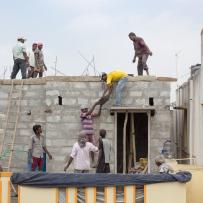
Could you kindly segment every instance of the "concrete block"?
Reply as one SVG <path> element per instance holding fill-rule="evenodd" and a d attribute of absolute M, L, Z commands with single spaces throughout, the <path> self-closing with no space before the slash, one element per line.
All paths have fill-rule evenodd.
<path fill-rule="evenodd" d="M 59 90 L 50 90 L 46 91 L 46 96 L 59 96 L 60 94 Z"/>
<path fill-rule="evenodd" d="M 53 101 L 52 99 L 48 98 L 46 98 L 45 102 L 47 106 L 51 106 Z"/>
<path fill-rule="evenodd" d="M 0 90 L 0 99 L 7 99 L 9 94 L 4 92 L 1 92 Z"/>
<path fill-rule="evenodd" d="M 88 85 L 86 81 L 86 83 L 84 82 L 76 82 L 72 83 L 73 90 L 74 89 L 88 89 Z"/>
<path fill-rule="evenodd" d="M 130 91 L 129 94 L 130 97 L 141 97 L 142 95 L 142 91 Z"/>
<path fill-rule="evenodd" d="M 136 98 L 138 99 L 134 99 L 134 103 L 139 106 L 142 105 L 147 105 L 147 100 L 146 102 L 145 98 Z"/>
<path fill-rule="evenodd" d="M 170 97 L 170 91 L 161 91 L 160 93 L 160 97 Z"/>
<path fill-rule="evenodd" d="M 78 98 L 78 104 L 81 105 L 88 105 L 89 107 L 88 103 L 88 99 L 82 98 Z"/>
<path fill-rule="evenodd" d="M 8 102 L 8 100 L 2 100 L 1 98 L 0 102 L 0 106 L 7 106 Z"/>
<path fill-rule="evenodd" d="M 62 121 L 61 120 L 61 116 L 56 115 L 58 116 L 52 115 L 51 116 L 47 116 L 47 122 L 55 122 L 53 123 L 58 122 Z"/>
<path fill-rule="evenodd" d="M 77 102 L 76 98 L 64 98 L 63 101 L 63 105 L 70 105 L 71 106 L 72 105 L 76 105 L 77 103 Z"/>
<path fill-rule="evenodd" d="M 28 103 L 29 106 L 39 106 L 44 105 L 44 100 L 40 100 L 34 99 L 33 100 L 29 100 Z"/>

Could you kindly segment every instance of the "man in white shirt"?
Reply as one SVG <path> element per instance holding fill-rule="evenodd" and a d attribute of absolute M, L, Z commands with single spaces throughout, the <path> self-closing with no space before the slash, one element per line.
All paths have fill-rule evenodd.
<path fill-rule="evenodd" d="M 36 67 L 35 52 L 37 49 L 37 43 L 33 43 L 32 46 L 32 50 L 33 51 L 29 52 L 28 57 L 29 55 L 29 65 L 28 74 L 28 78 L 34 78 L 34 68 Z"/>
<path fill-rule="evenodd" d="M 64 168 L 64 171 L 66 171 L 74 159 L 74 172 L 77 173 L 88 173 L 90 169 L 90 152 L 97 152 L 98 150 L 98 148 L 91 143 L 86 141 L 86 136 L 84 132 L 80 132 L 79 135 L 78 140 L 73 146 L 71 154 L 68 162 Z"/>
<path fill-rule="evenodd" d="M 17 43 L 13 48 L 12 53 L 13 51 L 13 56 L 14 64 L 13 69 L 11 75 L 11 79 L 15 79 L 18 72 L 21 70 L 22 79 L 26 79 L 26 72 L 28 64 L 28 57 L 26 51 L 26 47 L 24 46 L 24 42 L 27 40 L 23 37 L 19 37 L 18 39 L 17 37 Z"/>

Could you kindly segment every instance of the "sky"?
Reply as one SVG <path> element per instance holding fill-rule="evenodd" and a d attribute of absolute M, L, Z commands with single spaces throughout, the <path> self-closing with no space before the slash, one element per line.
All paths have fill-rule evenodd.
<path fill-rule="evenodd" d="M 45 61 L 48 68 L 46 75 L 55 75 L 53 68 L 57 56 L 57 61 L 56 65 L 58 70 L 65 75 L 81 75 L 87 69 L 88 61 L 94 60 L 95 67 L 98 72 L 107 72 L 117 69 L 123 70 L 129 73 L 137 74 L 136 64 L 131 63 L 134 54 L 133 45 L 128 36 L 128 32 L 134 32 L 139 36 L 143 38 L 153 53 L 153 56 L 149 57 L 148 62 L 149 70 L 151 75 L 159 76 L 178 77 L 180 83 L 189 76 L 189 67 L 200 62 L 200 33 L 203 26 L 203 0 L 172 0 L 168 1 L 158 0 L 151 1 L 141 0 L 70 0 L 31 0 L 27 1 L 23 0 L 9 0 L 5 1 L 1 0 L 0 15 L 1 28 L 0 39 L 0 78 L 2 78 L 4 73 L 5 68 L 7 68 L 6 76 L 8 77 L 13 64 L 11 49 L 16 43 L 17 36 L 24 36 L 28 39 L 25 44 L 29 50 L 33 42 L 43 42 L 44 48 Z M 94 75 L 93 68 L 89 66 L 88 70 L 90 75 Z"/>

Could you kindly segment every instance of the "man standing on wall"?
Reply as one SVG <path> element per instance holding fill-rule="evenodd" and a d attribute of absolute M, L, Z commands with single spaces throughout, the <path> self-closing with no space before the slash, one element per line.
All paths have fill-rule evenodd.
<path fill-rule="evenodd" d="M 35 52 L 37 49 L 37 43 L 33 43 L 32 46 L 32 50 L 29 54 L 29 63 L 28 74 L 28 78 L 33 78 L 34 76 L 34 70 L 36 66 L 35 56 Z"/>
<path fill-rule="evenodd" d="M 128 74 L 124 72 L 119 70 L 115 70 L 107 74 L 108 73 L 103 72 L 101 77 L 101 81 L 102 81 L 106 82 L 106 86 L 107 85 L 100 100 L 99 101 L 100 104 L 103 104 L 108 101 L 109 98 L 111 93 L 112 93 L 113 86 L 115 82 L 117 82 L 116 91 L 116 100 L 114 105 L 117 106 L 121 106 L 121 94 L 125 85 L 128 80 Z"/>
<path fill-rule="evenodd" d="M 64 171 L 66 171 L 74 159 L 74 172 L 77 173 L 89 173 L 90 167 L 90 152 L 97 152 L 98 150 L 98 148 L 91 143 L 86 141 L 86 136 L 84 132 L 80 132 L 78 137 L 78 141 L 73 145 L 72 151 L 68 162 L 64 168 Z"/>
<path fill-rule="evenodd" d="M 135 33 L 131 32 L 129 34 L 130 41 L 131 39 L 133 42 L 135 54 L 134 53 L 133 63 L 137 62 L 136 61 L 136 57 L 138 57 L 138 62 L 137 67 L 138 75 L 143 75 L 143 70 L 145 70 L 148 76 L 149 74 L 148 67 L 146 63 L 149 55 L 152 56 L 152 53 L 148 47 L 145 42 L 142 38 L 135 35 Z"/>
<path fill-rule="evenodd" d="M 35 66 L 34 77 L 35 79 L 38 75 L 39 73 L 39 77 L 43 77 L 43 73 L 45 69 L 47 72 L 47 68 L 44 62 L 44 57 L 42 49 L 43 49 L 43 45 L 42 43 L 38 43 L 38 48 L 35 52 L 36 68 Z"/>
<path fill-rule="evenodd" d="M 110 173 L 110 164 L 109 166 L 110 161 L 111 149 L 111 145 L 108 139 L 106 139 L 106 131 L 105 129 L 101 129 L 100 131 L 99 148 L 98 164 L 97 165 L 96 173 Z"/>
<path fill-rule="evenodd" d="M 11 79 L 15 79 L 17 74 L 18 74 L 19 70 L 21 70 L 22 79 L 26 79 L 28 63 L 28 57 L 26 52 L 26 48 L 24 44 L 24 42 L 27 40 L 23 37 L 18 37 L 17 40 L 17 44 L 14 46 L 12 51 L 13 55 L 14 64 L 13 69 L 11 75 Z"/>

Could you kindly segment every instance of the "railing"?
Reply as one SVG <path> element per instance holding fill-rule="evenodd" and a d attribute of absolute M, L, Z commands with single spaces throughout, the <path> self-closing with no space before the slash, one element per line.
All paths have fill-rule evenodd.
<path fill-rule="evenodd" d="M 154 184 L 144 185 L 144 198 L 143 202 L 146 203 L 174 203 L 172 202 L 179 203 L 186 203 L 186 183 L 170 182 L 171 183 L 166 183 L 160 183 Z M 61 203 L 59 200 L 59 188 L 42 188 L 38 187 L 18 186 L 18 203 Z M 0 203 L 10 203 L 11 201 L 10 193 L 11 189 L 10 184 L 10 177 L 13 173 L 6 172 L 2 172 L 0 175 Z M 123 199 L 123 203 L 136 203 L 136 196 L 137 186 L 124 186 Z M 108 203 L 116 203 L 117 199 L 116 198 L 120 190 L 116 191 L 116 187 L 110 187 L 106 186 L 108 187 L 104 187 L 103 202 Z M 77 203 L 78 201 L 77 196 L 78 198 L 79 189 L 75 187 L 67 187 L 65 190 L 65 203 Z M 97 187 L 87 187 L 84 189 L 85 193 L 85 198 L 84 203 L 96 203 L 97 193 Z"/>

